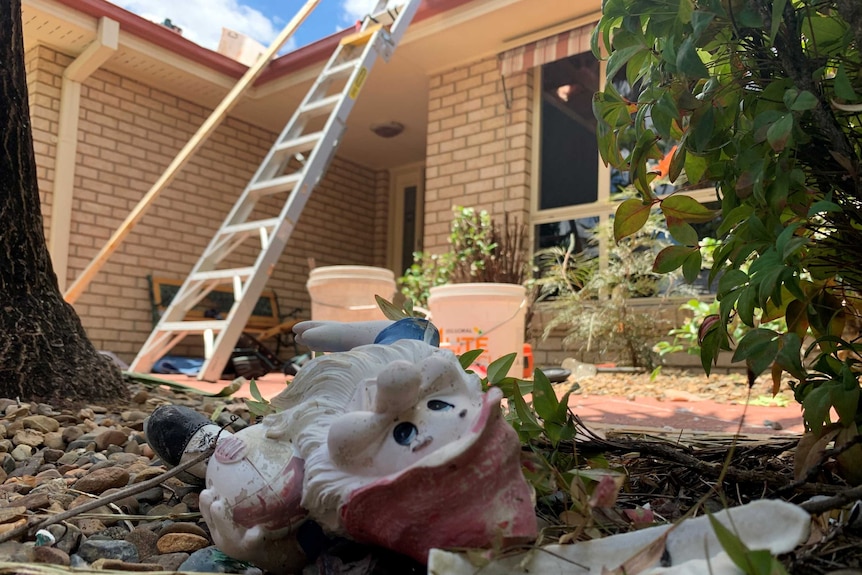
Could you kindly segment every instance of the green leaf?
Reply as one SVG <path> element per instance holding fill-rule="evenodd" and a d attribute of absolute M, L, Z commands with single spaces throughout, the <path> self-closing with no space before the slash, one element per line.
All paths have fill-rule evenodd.
<path fill-rule="evenodd" d="M 783 13 L 787 0 L 773 0 L 771 18 L 770 37 L 769 35 L 770 44 L 773 44 L 778 32 L 779 27 L 783 20 Z"/>
<path fill-rule="evenodd" d="M 829 412 L 832 405 L 831 392 L 831 385 L 822 385 L 811 390 L 804 398 L 802 403 L 804 420 L 808 426 L 817 436 L 824 425 L 830 423 Z"/>
<path fill-rule="evenodd" d="M 556 421 L 557 410 L 559 402 L 553 389 L 552 385 L 546 375 L 540 370 L 536 370 L 534 374 L 532 400 L 533 406 L 538 416 L 544 420 L 546 424 L 549 422 L 561 423 Z"/>
<path fill-rule="evenodd" d="M 646 50 L 646 47 L 642 45 L 634 45 L 619 49 L 615 49 L 613 53 L 609 56 L 607 64 L 607 70 L 606 74 L 608 78 L 614 78 L 616 74 L 620 71 L 633 56 L 642 51 Z"/>
<path fill-rule="evenodd" d="M 375 299 L 378 306 L 386 318 L 395 321 L 409 317 L 405 312 L 387 300 L 376 294 L 375 295 Z"/>
<path fill-rule="evenodd" d="M 716 218 L 717 213 L 707 208 L 697 201 L 689 196 L 678 194 L 674 194 L 661 201 L 660 206 L 662 211 L 666 216 L 691 223 L 702 223 L 711 221 Z"/>
<path fill-rule="evenodd" d="M 459 362 L 462 368 L 465 370 L 469 369 L 478 358 L 484 351 L 483 349 L 473 349 L 465 352 L 459 356 Z"/>
<path fill-rule="evenodd" d="M 834 80 L 834 88 L 835 96 L 843 100 L 850 102 L 856 101 L 858 97 L 847 74 L 845 62 L 842 61 L 837 70 Z"/>
<path fill-rule="evenodd" d="M 692 0 L 680 0 L 679 4 L 679 8 L 677 14 L 677 20 L 687 25 L 691 20 L 693 13 L 694 9 L 694 5 Z"/>
<path fill-rule="evenodd" d="M 687 133 L 680 142 L 671 160 L 668 176 L 671 182 L 676 182 L 684 166 L 687 154 L 685 146 L 685 140 L 687 137 Z"/>
<path fill-rule="evenodd" d="M 719 521 L 716 519 L 712 513 L 708 513 L 709 522 L 717 538 L 723 549 L 735 564 L 746 573 L 750 575 L 756 575 L 750 568 L 748 561 L 748 556 L 750 552 L 746 545 L 733 533 Z"/>
<path fill-rule="evenodd" d="M 757 290 L 752 287 L 742 290 L 736 304 L 740 320 L 746 325 L 750 326 L 754 326 L 754 312 L 757 296 Z"/>
<path fill-rule="evenodd" d="M 489 364 L 487 371 L 487 377 L 490 384 L 494 385 L 498 383 L 506 377 L 516 358 L 517 354 L 515 353 L 510 353 L 495 360 Z"/>
<path fill-rule="evenodd" d="M 735 269 L 730 269 L 719 278 L 717 296 L 721 299 L 730 292 L 748 284 L 749 280 L 749 277 L 747 273 L 741 270 Z"/>
<path fill-rule="evenodd" d="M 691 121 L 691 127 L 692 135 L 690 140 L 695 152 L 700 153 L 706 152 L 709 144 L 715 133 L 715 115 L 712 107 L 708 107 L 701 112 L 695 112 L 695 116 Z"/>
<path fill-rule="evenodd" d="M 261 393 L 256 383 L 255 379 L 251 379 L 249 383 L 249 387 L 250 393 L 254 399 L 260 402 L 266 402 Z"/>
<path fill-rule="evenodd" d="M 859 384 L 856 380 L 856 374 L 845 366 L 842 366 L 842 375 L 843 385 L 834 387 L 831 394 L 832 402 L 840 422 L 845 425 L 851 424 L 854 420 L 859 406 L 860 390 Z"/>
<path fill-rule="evenodd" d="M 640 200 L 635 198 L 631 198 L 620 203 L 615 214 L 614 221 L 614 237 L 617 242 L 626 237 L 635 233 L 645 225 L 649 217 L 651 207 L 650 204 L 645 204 Z"/>
<path fill-rule="evenodd" d="M 839 213 L 843 211 L 843 208 L 839 205 L 831 201 L 825 200 L 820 200 L 811 205 L 806 216 L 809 218 L 820 213 Z"/>
<path fill-rule="evenodd" d="M 776 152 L 781 152 L 786 146 L 791 137 L 793 125 L 793 115 L 788 113 L 781 116 L 779 120 L 772 124 L 767 131 L 767 140 L 772 148 Z"/>
<path fill-rule="evenodd" d="M 732 362 L 745 360 L 755 376 L 759 375 L 764 371 L 774 362 L 779 350 L 779 343 L 778 334 L 774 331 L 762 328 L 756 328 L 745 334 L 738 344 L 733 356 Z"/>
<path fill-rule="evenodd" d="M 798 112 L 810 110 L 814 108 L 818 105 L 817 97 L 809 91 L 806 90 L 800 91 L 795 88 L 789 88 L 785 93 L 783 98 L 784 102 L 788 109 Z"/>
<path fill-rule="evenodd" d="M 700 351 L 701 363 L 705 373 L 709 375 L 711 371 L 711 367 L 717 362 L 718 355 L 723 346 L 722 345 L 725 336 L 720 324 L 720 322 L 714 322 L 700 339 Z"/>
<path fill-rule="evenodd" d="M 685 260 L 693 253 L 698 251 L 698 247 L 678 246 L 669 246 L 661 250 L 657 255 L 652 270 L 657 273 L 668 273 L 682 266 Z"/>
<path fill-rule="evenodd" d="M 781 347 L 775 361 L 787 372 L 801 380 L 806 378 L 807 374 L 801 362 L 801 351 L 802 339 L 795 333 L 787 333 L 781 336 Z"/>
<path fill-rule="evenodd" d="M 528 437 L 536 437 L 544 430 L 533 412 L 526 403 L 517 383 L 516 382 L 515 391 L 512 397 L 517 417 L 517 426 L 519 431 L 528 435 Z"/>
<path fill-rule="evenodd" d="M 700 183 L 706 171 L 708 165 L 707 158 L 691 153 L 686 155 L 684 162 L 685 172 L 689 183 L 693 185 Z"/>
<path fill-rule="evenodd" d="M 690 254 L 684 261 L 682 266 L 683 276 L 686 281 L 691 284 L 695 282 L 699 275 L 702 267 L 702 256 L 699 250 L 697 250 Z"/>
<path fill-rule="evenodd" d="M 680 72 L 691 78 L 697 79 L 709 77 L 709 73 L 706 67 L 697 52 L 694 38 L 690 36 L 681 43 L 677 53 L 676 64 Z"/>
<path fill-rule="evenodd" d="M 682 245 L 690 246 L 694 246 L 698 245 L 699 239 L 696 231 L 691 225 L 684 221 L 673 217 L 665 212 L 668 230 L 673 238 Z"/>

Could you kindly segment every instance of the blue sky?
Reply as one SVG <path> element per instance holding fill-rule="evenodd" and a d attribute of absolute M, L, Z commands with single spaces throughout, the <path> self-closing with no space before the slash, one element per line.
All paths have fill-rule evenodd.
<path fill-rule="evenodd" d="M 216 49 L 223 27 L 245 34 L 268 46 L 305 3 L 306 0 L 109 0 L 114 3 L 149 20 L 160 22 L 167 18 L 182 29 L 185 37 L 210 49 Z M 309 43 L 352 25 L 356 19 L 374 7 L 376 0 L 320 0 L 319 5 L 289 41 L 288 48 L 292 49 Z"/>

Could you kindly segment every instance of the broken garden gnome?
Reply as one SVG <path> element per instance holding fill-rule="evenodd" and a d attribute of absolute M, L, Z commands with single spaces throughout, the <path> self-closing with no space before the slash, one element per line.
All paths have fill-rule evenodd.
<path fill-rule="evenodd" d="M 330 351 L 306 364 L 288 387 L 271 402 L 280 411 L 234 434 L 222 432 L 209 462 L 189 471 L 206 481 L 199 506 L 217 547 L 225 554 L 278 574 L 301 570 L 307 559 L 295 535 L 304 521 L 313 520 L 330 533 L 389 548 L 426 563 L 431 548 L 482 547 L 535 540 L 537 528 L 532 491 L 521 473 L 519 439 L 500 411 L 501 392 L 495 387 L 483 393 L 478 376 L 464 371 L 452 351 L 438 348 L 438 331 L 427 321 L 409 318 L 397 322 L 343 323 L 306 321 L 296 327 L 298 339 L 316 351 Z M 221 429 L 190 408 L 163 405 L 149 417 L 146 428 L 149 443 L 167 464 L 174 465 L 207 449 Z"/>

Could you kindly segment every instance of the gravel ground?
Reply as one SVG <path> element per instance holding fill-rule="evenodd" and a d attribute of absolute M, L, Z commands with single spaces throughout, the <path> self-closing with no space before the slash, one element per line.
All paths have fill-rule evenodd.
<path fill-rule="evenodd" d="M 145 571 L 170 571 L 245 572 L 245 566 L 228 567 L 214 550 L 207 528 L 198 514 L 198 487 L 186 484 L 176 478 L 156 479 L 166 470 L 147 444 L 143 432 L 143 419 L 157 406 L 167 403 L 186 405 L 210 414 L 220 406 L 225 406 L 218 421 L 225 423 L 235 414 L 234 430 L 245 426 L 252 418 L 241 402 L 131 384 L 131 401 L 121 406 L 95 405 L 79 409 L 61 409 L 45 404 L 28 404 L 0 398 L 0 539 L 0 562 L 59 565 L 67 567 Z M 46 520 L 99 498 L 139 487 L 149 481 L 152 486 L 82 514 L 47 525 L 37 544 L 36 529 Z"/>

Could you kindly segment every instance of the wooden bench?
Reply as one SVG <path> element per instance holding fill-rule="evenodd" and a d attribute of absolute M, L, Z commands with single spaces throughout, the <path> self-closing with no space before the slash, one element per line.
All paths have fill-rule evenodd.
<path fill-rule="evenodd" d="M 264 340 L 284 333 L 292 334 L 292 327 L 302 320 L 294 317 L 283 319 L 280 314 L 276 296 L 273 290 L 264 290 L 253 310 L 244 330 L 259 339 Z M 187 313 L 185 320 L 190 321 L 212 319 L 213 314 L 226 315 L 234 302 L 233 290 L 226 285 L 214 289 L 194 308 Z M 182 285 L 182 280 L 148 275 L 147 278 L 149 282 L 154 325 L 156 324 Z M 292 315 L 300 310 L 295 310 Z"/>

